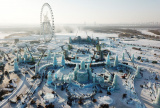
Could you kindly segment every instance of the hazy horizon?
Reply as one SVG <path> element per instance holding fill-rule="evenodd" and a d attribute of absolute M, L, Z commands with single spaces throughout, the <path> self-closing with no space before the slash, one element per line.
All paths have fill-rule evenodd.
<path fill-rule="evenodd" d="M 102 1 L 96 0 L 80 0 L 82 1 L 76 0 L 53 0 L 55 1 L 47 0 L 40 0 L 42 1 L 36 0 L 26 0 L 28 1 L 22 0 L 11 0 L 13 1 L 5 0 L 1 0 L 0 7 L 0 11 L 1 15 L 0 20 L 0 24 L 1 26 L 6 25 L 36 25 L 38 26 L 40 22 L 40 13 L 42 5 L 46 2 L 50 4 L 52 8 L 53 11 L 55 24 L 131 24 L 140 23 L 159 22 L 160 24 L 160 6 L 159 8 L 160 1 L 158 0 L 150 1 L 152 0 L 133 0 L 135 1 L 127 0 L 123 0 L 119 1 L 115 0 L 100 0 Z"/>

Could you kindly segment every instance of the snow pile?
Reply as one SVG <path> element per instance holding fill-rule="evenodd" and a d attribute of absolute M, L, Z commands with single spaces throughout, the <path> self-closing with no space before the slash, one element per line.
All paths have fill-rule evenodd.
<path fill-rule="evenodd" d="M 50 103 L 55 101 L 56 100 L 56 96 L 55 95 L 50 93 L 46 93 L 45 97 L 44 95 L 44 100 L 45 102 L 49 102 Z"/>
<path fill-rule="evenodd" d="M 111 105 L 113 103 L 113 99 L 108 96 L 104 96 L 99 99 L 99 100 L 101 104 L 106 104 Z"/>

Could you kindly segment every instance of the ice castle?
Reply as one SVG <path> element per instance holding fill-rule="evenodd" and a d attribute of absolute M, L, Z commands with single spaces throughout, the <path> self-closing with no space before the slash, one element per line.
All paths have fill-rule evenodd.
<path fill-rule="evenodd" d="M 75 80 L 80 83 L 89 83 L 87 82 L 92 81 L 92 75 L 91 68 L 90 68 L 88 63 L 87 68 L 85 68 L 85 62 L 83 61 L 81 61 L 80 68 L 79 70 L 79 64 L 76 64 L 76 66 L 74 70 L 74 80 Z"/>

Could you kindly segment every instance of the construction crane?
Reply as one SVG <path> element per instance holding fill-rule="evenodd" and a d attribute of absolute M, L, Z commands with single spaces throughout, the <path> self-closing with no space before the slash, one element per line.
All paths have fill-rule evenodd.
<path fill-rule="evenodd" d="M 29 52 L 32 57 L 32 61 L 34 62 L 34 59 L 32 54 L 27 45 L 26 46 Z"/>

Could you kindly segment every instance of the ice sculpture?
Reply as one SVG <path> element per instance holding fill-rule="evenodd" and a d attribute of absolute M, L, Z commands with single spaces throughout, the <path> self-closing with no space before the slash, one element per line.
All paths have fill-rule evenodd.
<path fill-rule="evenodd" d="M 110 83 L 112 80 L 112 75 L 110 73 L 108 80 Z"/>
<path fill-rule="evenodd" d="M 79 70 L 79 64 L 77 62 L 75 69 L 75 70 Z"/>
<path fill-rule="evenodd" d="M 25 49 L 23 57 L 26 63 L 27 57 L 26 51 Z"/>
<path fill-rule="evenodd" d="M 52 74 L 50 70 L 48 73 L 47 79 L 48 77 L 47 82 L 48 83 L 46 84 L 51 85 L 52 81 Z"/>
<path fill-rule="evenodd" d="M 79 69 L 84 70 L 85 70 L 85 62 L 83 61 L 81 61 L 81 68 Z"/>
<path fill-rule="evenodd" d="M 19 55 L 18 58 L 18 62 L 21 63 L 22 61 L 21 55 Z"/>
<path fill-rule="evenodd" d="M 53 67 L 57 67 L 57 63 L 56 54 L 54 54 L 53 65 Z"/>
<path fill-rule="evenodd" d="M 57 88 L 55 83 L 55 85 L 55 91 Z"/>
<path fill-rule="evenodd" d="M 116 90 L 119 89 L 118 84 L 118 77 L 115 73 L 112 85 L 113 87 L 114 85 Z"/>
<path fill-rule="evenodd" d="M 37 63 L 36 65 L 35 63 L 35 74 L 39 73 L 38 72 L 38 68 L 39 68 Z"/>
<path fill-rule="evenodd" d="M 141 78 L 140 69 L 140 67 L 138 65 L 135 77 L 137 78 Z"/>
<path fill-rule="evenodd" d="M 71 45 L 72 41 L 71 37 L 69 37 L 69 38 L 69 42 Z"/>
<path fill-rule="evenodd" d="M 133 63 L 134 61 L 134 55 L 133 53 L 131 60 Z"/>
<path fill-rule="evenodd" d="M 75 60 L 77 60 L 77 55 L 75 55 Z"/>
<path fill-rule="evenodd" d="M 77 80 L 77 70 L 74 70 L 74 80 Z"/>
<path fill-rule="evenodd" d="M 24 63 L 28 62 L 27 61 L 26 57 L 25 59 L 24 57 Z"/>
<path fill-rule="evenodd" d="M 90 66 L 90 64 L 87 64 L 87 71 L 89 74 L 89 80 L 92 80 L 92 72 Z"/>
<path fill-rule="evenodd" d="M 54 76 L 57 81 L 57 73 L 55 73 L 55 76 Z"/>
<path fill-rule="evenodd" d="M 89 62 L 91 62 L 91 56 L 89 54 Z"/>
<path fill-rule="evenodd" d="M 93 77 L 93 83 L 95 83 L 95 77 Z"/>
<path fill-rule="evenodd" d="M 118 66 L 118 55 L 115 56 L 114 67 L 116 67 Z"/>
<path fill-rule="evenodd" d="M 19 69 L 18 64 L 16 59 L 14 59 L 14 70 L 15 72 L 19 71 Z"/>
<path fill-rule="evenodd" d="M 30 54 L 29 58 L 32 62 L 32 56 L 30 52 L 29 51 L 29 56 Z"/>
<path fill-rule="evenodd" d="M 124 52 L 122 56 L 122 61 L 124 61 Z"/>
<path fill-rule="evenodd" d="M 62 75 L 61 80 L 62 81 L 64 81 L 64 75 Z"/>
<path fill-rule="evenodd" d="M 19 56 L 18 55 L 19 51 L 17 51 L 17 56 L 16 54 L 17 60 Z"/>
<path fill-rule="evenodd" d="M 97 53 L 96 52 L 95 58 L 98 59 Z"/>
<path fill-rule="evenodd" d="M 69 76 L 69 83 L 71 83 L 71 76 Z"/>
<path fill-rule="evenodd" d="M 159 108 L 160 106 L 160 88 L 158 88 L 158 93 L 156 98 L 155 103 L 158 107 Z"/>
<path fill-rule="evenodd" d="M 2 58 L 2 62 L 4 63 L 6 59 L 5 56 Z"/>
<path fill-rule="evenodd" d="M 47 59 L 51 59 L 51 53 L 49 49 L 48 52 Z"/>
<path fill-rule="evenodd" d="M 107 56 L 106 63 L 107 67 L 110 67 L 110 59 L 109 52 Z"/>
<path fill-rule="evenodd" d="M 64 55 L 62 55 L 61 65 L 64 66 L 65 66 L 65 62 Z"/>

